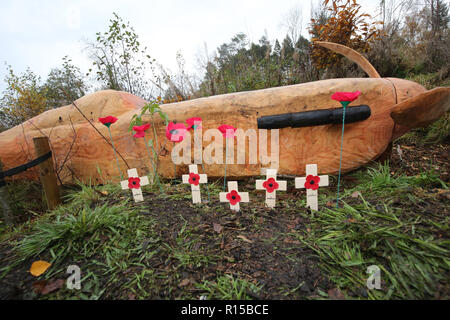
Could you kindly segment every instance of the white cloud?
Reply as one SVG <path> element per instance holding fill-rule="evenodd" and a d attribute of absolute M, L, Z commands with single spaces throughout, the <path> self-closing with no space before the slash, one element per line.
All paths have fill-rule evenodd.
<path fill-rule="evenodd" d="M 229 42 L 233 35 L 239 32 L 247 33 L 252 41 L 258 41 L 267 29 L 269 39 L 282 38 L 286 32 L 280 28 L 280 22 L 284 14 L 290 9 L 299 5 L 303 7 L 304 19 L 303 35 L 307 35 L 306 27 L 309 20 L 310 8 L 310 1 L 290 0 L 239 0 L 217 1 L 208 0 L 186 1 L 172 1 L 78 0 L 64 0 L 60 1 L 44 0 L 37 1 L 29 0 L 1 0 L 0 5 L 0 42 L 2 46 L 0 53 L 0 92 L 4 89 L 3 79 L 6 73 L 2 61 L 6 61 L 18 72 L 24 71 L 27 66 L 45 78 L 51 68 L 60 66 L 62 56 L 69 55 L 85 72 L 91 65 L 83 51 L 82 39 L 94 39 L 96 31 L 105 31 L 114 12 L 118 13 L 125 21 L 129 21 L 139 36 L 143 45 L 147 46 L 150 54 L 165 66 L 175 70 L 175 56 L 177 51 L 181 51 L 191 69 L 195 67 L 195 58 L 198 51 L 203 51 L 205 42 L 210 52 L 224 42 Z M 377 0 L 364 0 L 363 5 L 371 4 L 372 12 Z"/>

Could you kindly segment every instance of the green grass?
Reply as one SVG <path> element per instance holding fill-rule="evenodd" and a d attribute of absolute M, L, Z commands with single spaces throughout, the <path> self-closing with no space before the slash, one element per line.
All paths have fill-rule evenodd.
<path fill-rule="evenodd" d="M 228 275 L 218 276 L 215 281 L 205 281 L 201 283 L 196 286 L 208 300 L 212 299 L 225 300 L 251 300 L 249 293 L 258 293 L 262 287 L 254 284 L 244 279 L 236 278 L 232 275 L 226 274 Z"/>
<path fill-rule="evenodd" d="M 162 213 L 146 207 L 145 212 L 114 183 L 95 187 L 79 183 L 78 187 L 67 192 L 64 205 L 35 218 L 11 231 L 8 236 L 14 245 L 14 260 L 0 271 L 0 278 L 21 264 L 29 265 L 31 261 L 42 259 L 52 263 L 51 268 L 38 279 L 65 278 L 67 265 L 78 263 L 82 271 L 83 283 L 81 291 L 72 291 L 64 288 L 50 295 L 29 297 L 43 299 L 100 299 L 104 298 L 127 299 L 131 293 L 139 299 L 170 296 L 175 293 L 177 298 L 197 298 L 200 294 L 210 299 L 251 299 L 265 289 L 254 281 L 247 280 L 246 275 L 232 275 L 215 271 L 215 265 L 227 258 L 220 249 L 221 235 L 215 233 L 210 246 L 198 245 L 204 232 L 192 221 L 188 221 L 180 214 L 181 222 L 174 231 L 170 220 L 158 218 Z M 449 218 L 443 213 L 431 209 L 437 200 L 429 190 L 434 188 L 448 189 L 447 185 L 433 169 L 414 176 L 406 176 L 399 171 L 392 174 L 389 163 L 376 165 L 353 174 L 359 183 L 352 187 L 343 187 L 342 208 L 328 208 L 325 203 L 335 199 L 335 193 L 325 188 L 320 194 L 320 211 L 311 213 L 304 211 L 305 199 L 287 199 L 283 204 L 286 210 L 292 210 L 294 216 L 304 216 L 305 228 L 290 230 L 282 234 L 276 233 L 262 240 L 277 250 L 275 243 L 281 237 L 290 237 L 301 242 L 286 253 L 295 261 L 296 256 L 293 252 L 297 246 L 310 248 L 318 258 L 325 276 L 348 297 L 353 296 L 366 297 L 354 291 L 365 292 L 369 299 L 418 299 L 433 298 L 436 292 L 448 292 L 448 279 L 450 271 L 449 241 L 447 235 Z M 382 290 L 367 290 L 367 267 L 376 264 L 381 270 Z M 164 186 L 165 193 L 155 195 L 167 201 L 184 191 L 185 185 Z M 260 212 L 256 206 L 247 217 L 254 223 L 251 232 L 258 232 L 266 222 L 260 222 Z M 177 286 L 193 272 L 204 272 L 208 277 L 201 277 L 193 282 L 194 288 Z M 276 288 L 286 299 L 297 294 L 304 282 L 299 282 L 298 286 Z M 202 204 L 196 210 L 205 215 L 216 213 L 222 208 Z M 216 199 L 224 181 L 219 179 L 210 185 L 211 197 Z M 317 298 L 328 298 L 326 291 L 321 290 Z M 148 191 L 157 192 L 159 188 L 149 187 Z"/>
<path fill-rule="evenodd" d="M 80 256 L 88 258 L 94 255 L 101 245 L 101 237 L 118 236 L 123 232 L 129 232 L 128 228 L 135 224 L 135 218 L 132 211 L 126 207 L 126 201 L 118 205 L 112 206 L 105 204 L 93 209 L 86 207 L 78 211 L 71 211 L 75 207 L 59 207 L 54 213 L 52 218 L 37 224 L 32 233 L 24 238 L 16 247 L 18 256 L 22 260 L 38 256 L 46 251 L 50 252 L 54 261 L 58 260 L 60 261 L 69 256 Z"/>
<path fill-rule="evenodd" d="M 195 249 L 195 245 L 198 241 L 198 236 L 193 234 L 187 227 L 187 220 L 181 229 L 177 234 L 174 245 L 170 245 L 166 243 L 163 244 L 167 249 L 169 253 L 168 258 L 178 260 L 177 268 L 181 268 L 187 266 L 198 268 L 211 264 L 215 264 L 217 259 L 219 259 L 219 255 L 215 254 L 210 254 L 206 252 L 203 248 L 199 248 Z"/>
<path fill-rule="evenodd" d="M 415 204 L 427 202 L 415 197 L 418 186 L 429 184 L 447 188 L 446 184 L 438 178 L 434 172 L 425 172 L 415 177 L 408 177 L 400 174 L 395 176 L 391 175 L 388 164 L 377 168 L 368 169 L 366 173 L 359 173 L 361 183 L 355 188 L 346 190 L 345 195 L 352 194 L 356 190 L 360 191 L 358 204 L 350 205 L 344 202 L 343 208 L 333 209 L 322 207 L 321 211 L 309 216 L 309 232 L 301 231 L 291 235 L 316 252 L 321 261 L 321 268 L 328 273 L 337 287 L 348 293 L 356 288 L 365 289 L 368 276 L 366 272 L 369 265 L 377 265 L 382 270 L 382 290 L 367 290 L 369 299 L 387 299 L 391 298 L 412 299 L 421 299 L 433 297 L 440 287 L 446 283 L 450 269 L 449 239 L 441 238 L 437 235 L 448 232 L 448 217 L 414 209 Z M 404 201 L 403 205 L 394 205 L 395 201 Z"/>
<path fill-rule="evenodd" d="M 421 146 L 439 143 L 445 143 L 449 141 L 450 135 L 450 112 L 448 112 L 438 120 L 430 125 L 424 128 L 418 128 L 411 131 L 396 140 L 396 142 L 401 143 L 415 143 L 420 146 Z"/>
<path fill-rule="evenodd" d="M 98 299 L 117 279 L 116 275 L 130 268 L 145 268 L 148 260 L 155 254 L 157 246 L 155 242 L 149 241 L 146 250 L 142 250 L 142 239 L 157 239 L 157 234 L 153 231 L 154 221 L 151 217 L 142 218 L 130 204 L 129 199 L 119 201 L 113 197 L 115 203 L 104 202 L 97 204 L 102 191 L 108 191 L 108 195 L 118 193 L 117 187 L 112 185 L 103 186 L 98 189 L 79 183 L 80 190 L 70 190 L 66 198 L 67 203 L 48 213 L 38 218 L 32 225 L 26 236 L 17 241 L 14 259 L 9 266 L 0 271 L 1 278 L 20 264 L 29 261 L 41 259 L 51 262 L 52 266 L 41 278 L 50 279 L 62 274 L 64 279 L 67 266 L 71 264 L 80 264 L 84 278 L 82 291 L 59 290 L 56 296 L 50 295 L 43 298 L 86 299 Z"/>
<path fill-rule="evenodd" d="M 444 143 L 449 141 L 450 135 L 450 112 L 448 112 L 440 119 L 427 127 L 414 129 L 398 139 L 397 142 L 417 143 L 419 146 L 437 143 Z M 450 78 L 441 79 L 439 73 L 435 72 L 436 73 L 422 74 L 412 74 L 407 76 L 406 79 L 416 82 L 420 84 L 429 90 L 438 87 L 450 87 Z"/>
<path fill-rule="evenodd" d="M 413 81 L 418 83 L 425 87 L 427 90 L 437 87 L 446 87 L 450 86 L 450 78 L 442 79 L 440 79 L 439 71 L 434 73 L 422 74 L 411 74 L 406 77 L 407 80 Z"/>
<path fill-rule="evenodd" d="M 359 191 L 364 194 L 387 196 L 404 191 L 410 191 L 415 187 L 419 186 L 424 187 L 435 187 L 447 189 L 448 187 L 446 183 L 439 178 L 439 174 L 432 169 L 426 171 L 422 171 L 418 176 L 407 176 L 400 172 L 392 174 L 388 161 L 383 164 L 377 163 L 365 170 L 358 171 L 355 175 L 358 179 L 358 184 L 355 188 L 345 190 L 343 194 L 347 196 L 355 191 Z"/>

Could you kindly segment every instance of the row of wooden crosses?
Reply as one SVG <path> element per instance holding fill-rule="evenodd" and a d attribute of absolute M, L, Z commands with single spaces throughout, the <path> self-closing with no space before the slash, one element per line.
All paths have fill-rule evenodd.
<path fill-rule="evenodd" d="M 299 177 L 295 178 L 295 188 L 305 188 L 307 192 L 307 206 L 312 210 L 318 210 L 318 187 L 329 186 L 329 180 L 328 175 L 317 175 L 317 164 L 308 164 L 306 167 L 306 177 Z M 267 207 L 271 208 L 275 207 L 276 201 L 276 191 L 287 191 L 287 181 L 277 180 L 277 169 L 266 169 L 266 180 L 256 180 L 256 190 L 266 190 L 266 196 L 265 203 Z M 193 203 L 201 203 L 201 197 L 200 184 L 206 184 L 208 181 L 206 174 L 199 174 L 197 165 L 193 164 L 189 166 L 189 174 L 182 175 L 182 182 L 191 186 L 192 198 Z M 143 201 L 143 196 L 141 186 L 149 185 L 149 180 L 147 176 L 139 177 L 136 168 L 128 170 L 128 179 L 120 182 L 123 190 L 131 189 L 133 196 L 135 202 Z M 238 191 L 238 181 L 228 181 L 228 192 L 222 192 L 219 194 L 220 202 L 229 202 L 231 210 L 239 211 L 241 202 L 249 202 L 249 196 L 248 192 L 242 192 Z"/>

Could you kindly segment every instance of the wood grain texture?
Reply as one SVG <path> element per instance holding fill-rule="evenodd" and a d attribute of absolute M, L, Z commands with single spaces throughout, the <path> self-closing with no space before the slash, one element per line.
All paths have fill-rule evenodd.
<path fill-rule="evenodd" d="M 51 211 L 55 208 L 61 203 L 58 184 L 57 183 L 57 179 L 55 174 L 55 170 L 52 157 L 51 157 L 46 160 L 42 162 L 38 165 L 39 169 L 40 180 L 45 193 L 46 198 L 48 207 Z M 47 137 L 33 137 L 33 142 L 36 152 L 36 158 L 44 155 L 49 153 L 50 149 L 49 141 Z"/>
<path fill-rule="evenodd" d="M 393 136 L 394 122 L 390 115 L 396 103 L 424 92 L 424 88 L 410 81 L 395 79 L 354 78 L 325 80 L 290 86 L 222 95 L 163 105 L 163 109 L 173 121 L 182 122 L 191 117 L 202 117 L 203 134 L 208 129 L 216 129 L 222 124 L 228 124 L 244 130 L 251 129 L 257 130 L 257 117 L 292 112 L 298 112 L 341 107 L 339 102 L 332 100 L 331 95 L 337 91 L 362 91 L 361 96 L 349 106 L 363 104 L 370 106 L 372 114 L 367 120 L 346 125 L 344 138 L 342 170 L 346 172 L 357 168 L 377 158 L 386 148 Z M 68 157 L 68 159 L 60 172 L 61 180 L 66 183 L 73 183 L 76 178 L 94 183 L 119 182 L 119 174 L 112 149 L 72 105 L 46 112 L 10 130 L 0 133 L 0 157 L 6 169 L 22 164 L 34 158 L 33 137 L 45 135 L 49 136 L 58 169 Z M 75 102 L 104 136 L 108 137 L 107 128 L 96 119 L 109 115 L 117 116 L 119 120 L 110 127 L 116 148 L 124 157 L 131 168 L 136 168 L 143 175 L 153 171 L 142 138 L 136 140 L 128 130 L 131 118 L 145 104 L 144 100 L 127 93 L 108 90 L 94 93 L 79 99 Z M 280 155 L 278 174 L 304 175 L 307 163 L 317 163 L 321 174 L 333 174 L 338 171 L 341 133 L 341 125 L 326 125 L 313 127 L 279 129 Z M 160 151 L 158 173 L 171 179 L 174 168 L 170 153 L 174 144 L 166 139 L 164 122 L 155 115 L 153 123 L 157 132 L 159 144 L 155 149 Z M 262 168 L 271 166 L 258 164 L 227 164 L 227 174 L 230 178 L 259 175 Z M 205 164 L 205 172 L 211 177 L 224 176 L 224 164 Z M 29 170 L 14 179 L 38 179 L 35 171 Z M 188 164 L 176 166 L 180 173 L 188 173 Z M 120 167 L 124 174 L 128 168 L 119 157 Z M 144 116 L 144 122 L 152 121 L 151 116 Z M 235 142 L 233 149 L 236 158 L 238 148 Z M 268 138 L 268 150 L 271 151 L 270 132 Z M 225 155 L 225 142 L 223 142 L 223 158 Z M 248 141 L 245 146 L 248 158 Z M 203 149 L 210 143 L 203 142 Z M 151 129 L 148 138 L 153 138 Z"/>
<path fill-rule="evenodd" d="M 423 127 L 430 124 L 438 119 L 450 109 L 450 88 L 435 88 L 417 96 L 411 98 L 396 105 L 391 113 L 391 117 L 400 125 L 410 128 Z"/>

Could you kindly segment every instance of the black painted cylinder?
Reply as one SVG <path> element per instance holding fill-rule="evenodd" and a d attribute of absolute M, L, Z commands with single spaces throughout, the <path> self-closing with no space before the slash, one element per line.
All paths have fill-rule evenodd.
<path fill-rule="evenodd" d="M 339 108 L 335 109 L 329 109 L 317 110 L 293 113 L 280 114 L 278 115 L 264 116 L 257 119 L 258 129 L 279 129 L 289 127 L 300 127 L 317 126 L 331 124 L 337 124 L 342 123 L 343 113 L 344 108 Z M 361 105 L 359 106 L 347 107 L 345 114 L 345 123 L 351 123 L 365 120 L 370 117 L 371 113 L 369 106 L 365 105 Z"/>

